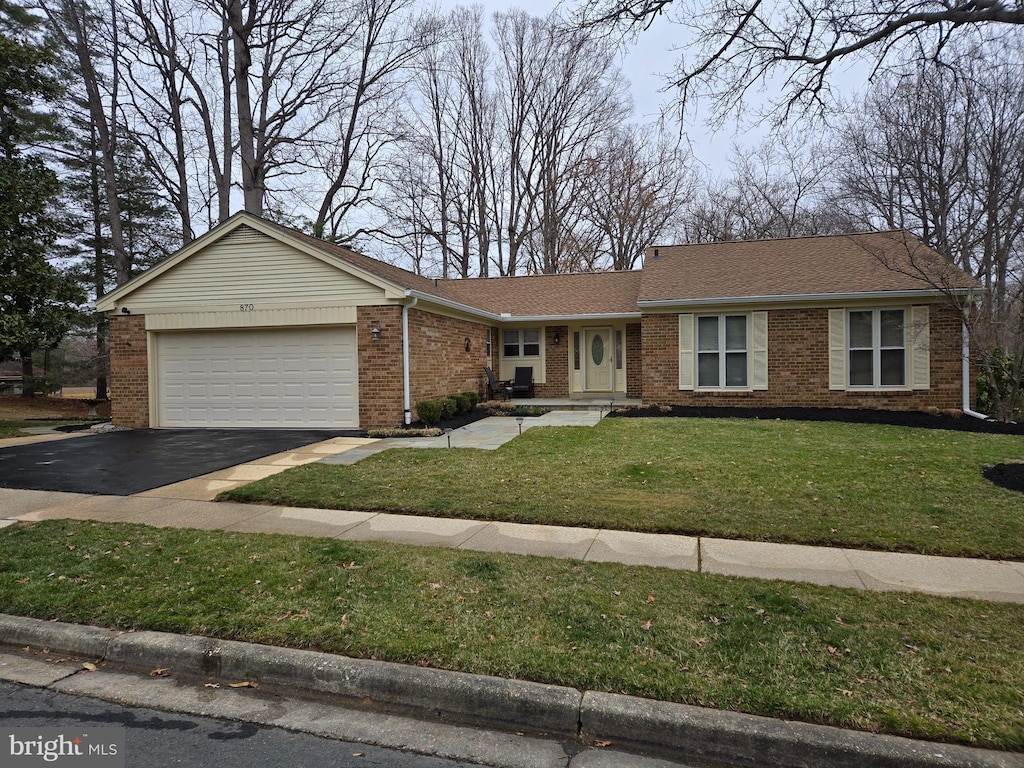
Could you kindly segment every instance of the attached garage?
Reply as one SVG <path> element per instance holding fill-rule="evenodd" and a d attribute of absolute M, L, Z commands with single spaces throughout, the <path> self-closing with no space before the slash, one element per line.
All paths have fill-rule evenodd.
<path fill-rule="evenodd" d="M 155 334 L 151 350 L 155 359 L 157 427 L 295 427 L 345 429 L 358 427 L 358 358 L 355 327 L 307 327 L 303 328 L 265 328 L 166 332 Z"/>

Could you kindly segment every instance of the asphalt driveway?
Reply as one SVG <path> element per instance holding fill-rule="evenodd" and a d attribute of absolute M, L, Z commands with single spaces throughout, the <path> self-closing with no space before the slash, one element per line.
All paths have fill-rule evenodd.
<path fill-rule="evenodd" d="M 139 430 L 106 433 L 0 449 L 0 487 L 23 489 L 126 496 L 235 466 L 253 460 L 338 436 L 353 433 L 321 430 L 206 430 Z"/>

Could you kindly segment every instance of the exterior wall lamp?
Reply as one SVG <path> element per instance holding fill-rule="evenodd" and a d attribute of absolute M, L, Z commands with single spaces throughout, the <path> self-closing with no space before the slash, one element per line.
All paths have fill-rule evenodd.
<path fill-rule="evenodd" d="M 372 341 L 378 341 L 381 339 L 382 331 L 379 325 L 374 325 L 370 332 Z"/>
<path fill-rule="evenodd" d="M 469 337 L 465 337 L 464 344 L 465 350 L 467 353 L 471 351 L 471 341 Z"/>
<path fill-rule="evenodd" d="M 560 342 L 560 336 L 559 332 L 556 331 L 553 338 L 553 344 L 557 346 Z"/>

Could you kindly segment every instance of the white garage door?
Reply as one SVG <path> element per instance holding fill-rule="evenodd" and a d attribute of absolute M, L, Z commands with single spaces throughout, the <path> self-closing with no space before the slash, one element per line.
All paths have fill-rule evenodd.
<path fill-rule="evenodd" d="M 166 332 L 157 335 L 157 382 L 159 427 L 283 427 L 358 428 L 357 348 L 354 328 L 325 327 L 317 328 L 248 329 L 223 331 Z"/>

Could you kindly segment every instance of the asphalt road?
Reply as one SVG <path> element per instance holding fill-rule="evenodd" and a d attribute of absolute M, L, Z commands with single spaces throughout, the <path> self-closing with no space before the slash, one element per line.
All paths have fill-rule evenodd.
<path fill-rule="evenodd" d="M 161 768 L 184 765 L 200 768 L 211 766 L 222 768 L 319 768 L 468 768 L 476 764 L 413 754 L 246 723 L 214 719 L 127 706 L 4 682 L 0 682 L 0 724 L 4 727 L 102 727 L 123 726 L 126 730 L 125 765 L 129 768 Z"/>

